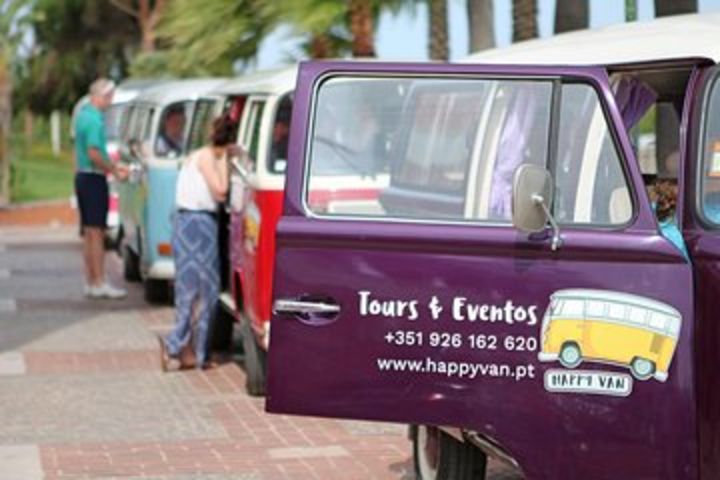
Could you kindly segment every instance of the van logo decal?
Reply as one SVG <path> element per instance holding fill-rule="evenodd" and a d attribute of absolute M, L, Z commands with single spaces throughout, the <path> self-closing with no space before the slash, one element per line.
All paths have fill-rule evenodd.
<path fill-rule="evenodd" d="M 626 396 L 631 393 L 633 377 L 641 381 L 653 379 L 662 382 L 666 381 L 682 325 L 682 318 L 678 310 L 669 305 L 650 298 L 615 291 L 582 289 L 558 290 L 551 295 L 550 303 L 543 317 L 538 358 L 541 362 L 557 362 L 565 368 L 547 370 L 544 379 L 545 389 L 551 392 L 568 392 Z M 619 366 L 627 369 L 632 376 L 611 372 L 576 370 L 580 365 L 595 363 Z"/>

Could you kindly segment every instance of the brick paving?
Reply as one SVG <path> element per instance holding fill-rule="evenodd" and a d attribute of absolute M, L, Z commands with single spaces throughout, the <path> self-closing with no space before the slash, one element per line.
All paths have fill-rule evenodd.
<path fill-rule="evenodd" d="M 124 302 L 98 302 L 83 299 L 80 290 L 82 280 L 76 231 L 70 228 L 51 231 L 0 230 L 0 268 L 8 273 L 0 277 L 0 299 L 14 302 L 14 309 L 0 309 L 0 406 L 3 420 L 0 429 L 0 480 L 70 479 L 97 480 L 114 478 L 171 480 L 392 479 L 412 480 L 411 446 L 402 425 L 271 415 L 264 413 L 263 400 L 247 396 L 244 391 L 244 372 L 237 362 L 227 361 L 213 371 L 160 372 L 155 334 L 169 329 L 174 314 L 171 307 L 149 307 L 143 303 L 139 286 L 130 285 L 130 297 Z M 491 479 L 509 478 L 493 465 Z M 111 260 L 112 275 L 117 281 L 120 263 Z"/>

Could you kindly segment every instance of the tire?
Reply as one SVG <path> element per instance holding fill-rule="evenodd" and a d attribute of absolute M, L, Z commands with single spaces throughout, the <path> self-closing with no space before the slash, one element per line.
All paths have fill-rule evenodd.
<path fill-rule="evenodd" d="M 575 368 L 581 364 L 582 360 L 582 353 L 579 346 L 574 342 L 567 342 L 562 345 L 559 356 L 559 362 L 565 367 L 571 369 Z"/>
<path fill-rule="evenodd" d="M 125 244 L 122 248 L 123 271 L 125 280 L 129 282 L 139 282 L 141 279 L 138 256 Z"/>
<path fill-rule="evenodd" d="M 216 313 L 213 324 L 211 340 L 211 347 L 213 351 L 220 352 L 231 352 L 233 340 L 234 319 L 232 315 L 227 312 L 218 302 Z"/>
<path fill-rule="evenodd" d="M 655 373 L 656 369 L 655 363 L 650 360 L 640 357 L 635 357 L 632 361 L 630 366 L 632 375 L 637 379 L 643 381 L 652 378 Z"/>
<path fill-rule="evenodd" d="M 167 281 L 146 278 L 143 283 L 144 289 L 144 298 L 148 303 L 155 304 L 167 303 L 169 299 L 169 286 Z"/>
<path fill-rule="evenodd" d="M 244 352 L 244 364 L 246 372 L 246 390 L 249 395 L 254 396 L 264 396 L 266 392 L 266 353 L 258 344 L 254 333 L 247 317 L 241 318 L 241 330 Z"/>
<path fill-rule="evenodd" d="M 487 456 L 480 449 L 469 443 L 459 441 L 435 427 L 420 425 L 413 429 L 413 452 L 416 477 L 419 480 L 482 480 L 486 479 Z"/>

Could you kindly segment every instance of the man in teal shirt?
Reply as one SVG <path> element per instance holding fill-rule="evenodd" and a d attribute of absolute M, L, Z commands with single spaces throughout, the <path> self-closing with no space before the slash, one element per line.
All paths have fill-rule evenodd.
<path fill-rule="evenodd" d="M 106 148 L 105 127 L 103 113 L 111 104 L 115 86 L 112 81 L 105 79 L 98 79 L 90 87 L 89 102 L 81 107 L 74 124 L 75 138 L 76 167 L 75 188 L 81 219 L 83 238 L 83 255 L 86 279 L 85 295 L 92 298 L 122 298 L 126 296 L 126 291 L 111 286 L 105 279 L 104 256 L 104 234 L 109 203 L 107 175 L 114 175 L 119 181 L 127 178 L 127 169 L 113 164 L 110 160 Z"/>

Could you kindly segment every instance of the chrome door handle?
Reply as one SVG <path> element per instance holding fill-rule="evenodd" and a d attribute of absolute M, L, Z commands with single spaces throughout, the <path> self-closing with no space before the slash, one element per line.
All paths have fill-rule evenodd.
<path fill-rule="evenodd" d="M 340 312 L 340 306 L 336 304 L 288 299 L 275 300 L 273 307 L 273 313 L 294 314 L 336 314 Z"/>

